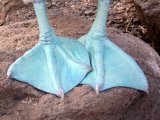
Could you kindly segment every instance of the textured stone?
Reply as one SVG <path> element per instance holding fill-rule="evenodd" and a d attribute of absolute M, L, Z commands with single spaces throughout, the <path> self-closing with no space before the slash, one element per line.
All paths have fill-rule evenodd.
<path fill-rule="evenodd" d="M 160 1 L 158 0 L 134 0 L 134 3 L 136 7 L 137 14 L 138 16 L 141 20 L 147 27 L 149 33 L 152 39 L 151 41 L 154 41 L 151 43 L 154 43 L 154 48 L 155 46 L 159 53 L 160 51 Z"/>
<path fill-rule="evenodd" d="M 37 27 L 36 20 L 28 20 L 30 21 L 19 22 L 11 25 L 7 25 L 3 27 L 0 27 L 0 83 L 0 120 L 11 120 L 9 119 L 17 120 L 82 120 L 158 120 L 160 117 L 159 113 L 160 109 L 160 95 L 159 91 L 160 87 L 159 85 L 160 73 L 160 58 L 158 55 L 150 46 L 143 42 L 138 38 L 126 33 L 122 33 L 122 32 L 114 28 L 109 28 L 108 31 L 109 38 L 115 43 L 122 48 L 128 53 L 135 58 L 135 59 L 142 68 L 149 81 L 150 89 L 150 94 L 146 95 L 141 92 L 127 88 L 118 88 L 110 89 L 99 94 L 99 96 L 96 95 L 94 90 L 88 86 L 84 85 L 80 85 L 65 95 L 64 102 L 55 96 L 41 92 L 26 84 L 19 82 L 11 80 L 9 85 L 6 80 L 6 73 L 8 66 L 26 51 L 30 48 L 37 42 L 38 38 L 38 32 Z M 88 31 L 91 23 L 85 19 L 80 17 L 76 18 L 70 16 L 56 17 L 53 21 L 56 26 L 55 31 L 60 35 L 80 36 Z"/>

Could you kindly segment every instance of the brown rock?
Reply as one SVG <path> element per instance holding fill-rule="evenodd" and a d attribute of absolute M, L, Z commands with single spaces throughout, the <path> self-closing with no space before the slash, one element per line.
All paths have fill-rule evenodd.
<path fill-rule="evenodd" d="M 15 8 L 20 7 L 21 7 L 25 4 L 23 4 L 22 0 L 0 0 L 0 26 L 4 24 L 6 22 L 6 18 L 8 13 L 12 8 L 17 7 Z"/>
<path fill-rule="evenodd" d="M 99 96 L 96 96 L 95 91 L 88 86 L 80 85 L 65 95 L 65 100 L 61 101 L 60 99 L 53 95 L 48 94 L 41 92 L 26 84 L 12 80 L 8 86 L 6 83 L 6 73 L 8 66 L 20 56 L 28 49 L 32 47 L 36 42 L 38 38 L 38 34 L 37 25 L 35 20 L 28 21 L 16 23 L 12 25 L 7 25 L 3 27 L 0 27 L 0 83 L 1 86 L 0 91 L 0 119 L 3 120 L 57 120 L 158 120 L 160 117 L 159 113 L 160 109 L 160 95 L 159 91 L 160 87 L 159 85 L 160 73 L 160 58 L 156 52 L 149 46 L 143 42 L 139 39 L 129 34 L 123 33 L 114 28 L 109 28 L 108 31 L 109 36 L 113 41 L 115 43 L 121 47 L 132 56 L 135 58 L 144 71 L 149 81 L 150 87 L 150 93 L 148 96 L 138 91 L 127 88 L 118 88 L 110 89 L 99 94 Z M 56 32 L 61 35 L 81 36 L 83 34 L 87 32 L 91 23 L 85 19 L 80 17 L 78 18 L 62 16 L 54 19 L 54 23 L 56 26 Z"/>
<path fill-rule="evenodd" d="M 149 33 L 151 37 L 153 42 L 152 42 L 158 51 L 159 53 L 160 51 L 160 1 L 158 0 L 134 0 L 134 3 L 136 7 L 136 11 L 138 16 L 141 20 L 147 27 Z"/>

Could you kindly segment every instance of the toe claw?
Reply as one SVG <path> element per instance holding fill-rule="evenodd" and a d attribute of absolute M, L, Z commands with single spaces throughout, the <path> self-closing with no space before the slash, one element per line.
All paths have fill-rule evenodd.
<path fill-rule="evenodd" d="M 6 79 L 12 78 L 11 77 L 11 73 L 10 68 L 7 72 L 7 78 Z"/>
<path fill-rule="evenodd" d="M 96 87 L 96 94 L 99 95 L 100 91 L 100 89 L 101 85 L 97 84 Z"/>
<path fill-rule="evenodd" d="M 11 78 L 11 75 L 7 75 L 6 81 L 7 80 Z"/>
<path fill-rule="evenodd" d="M 60 100 L 64 100 L 64 91 L 61 89 L 60 88 L 57 92 L 57 95 L 62 99 Z"/>

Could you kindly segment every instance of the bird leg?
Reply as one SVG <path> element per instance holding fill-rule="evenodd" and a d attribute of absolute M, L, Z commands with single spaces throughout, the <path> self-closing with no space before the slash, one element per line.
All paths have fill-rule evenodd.
<path fill-rule="evenodd" d="M 144 74 L 140 68 L 137 64 L 130 56 L 117 46 L 108 39 L 106 33 L 106 21 L 108 13 L 109 8 L 110 0 L 98 0 L 98 8 L 97 12 L 96 17 L 90 30 L 87 34 L 79 39 L 79 40 L 86 48 L 89 54 L 91 62 L 91 66 L 94 70 L 88 74 L 86 78 L 82 81 L 82 84 L 86 84 L 90 85 L 95 89 L 97 94 L 101 91 L 111 88 L 120 86 L 123 87 L 128 87 L 140 90 L 147 92 L 148 90 L 148 83 L 144 75 Z"/>
<path fill-rule="evenodd" d="M 28 51 L 14 63 L 11 65 L 8 71 L 8 76 L 12 76 L 10 77 L 21 81 L 26 82 L 39 89 L 46 92 L 54 94 L 62 98 L 63 99 L 64 98 L 64 94 L 72 89 L 81 82 L 89 71 L 91 71 L 90 63 L 88 54 L 86 50 L 83 45 L 76 41 L 72 39 L 58 36 L 55 33 L 49 22 L 47 15 L 46 10 L 45 0 L 34 0 L 33 3 L 38 22 L 40 35 L 39 36 L 39 40 L 38 44 Z"/>

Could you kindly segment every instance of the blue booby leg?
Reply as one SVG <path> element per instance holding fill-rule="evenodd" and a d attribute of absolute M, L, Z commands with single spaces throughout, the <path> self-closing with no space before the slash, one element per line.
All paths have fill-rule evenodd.
<path fill-rule="evenodd" d="M 87 84 L 91 86 L 96 90 L 97 94 L 101 91 L 111 88 L 120 86 L 123 87 L 127 87 L 137 89 L 146 92 L 148 92 L 148 82 L 143 72 L 135 61 L 130 56 L 117 46 L 109 40 L 107 36 L 106 35 L 106 22 L 110 0 L 98 0 L 98 10 L 96 16 L 96 18 L 90 31 L 84 36 L 79 39 L 80 42 L 84 44 L 89 53 L 91 64 L 93 71 L 88 74 L 86 78 L 82 81 L 82 84 Z"/>
<path fill-rule="evenodd" d="M 91 70 L 89 57 L 87 52 L 84 46 L 80 43 L 75 40 L 63 37 L 58 37 L 55 33 L 52 27 L 51 27 L 47 18 L 45 3 L 45 0 L 40 0 L 36 1 L 36 0 L 33 3 L 37 18 L 39 26 L 40 34 L 40 38 L 38 44 L 36 44 L 33 48 L 26 52 L 23 56 L 18 59 L 9 67 L 8 72 L 8 76 L 10 77 L 29 84 L 40 90 L 57 95 L 58 96 L 63 98 L 64 94 L 65 93 L 69 91 L 81 82 L 89 71 Z"/>

